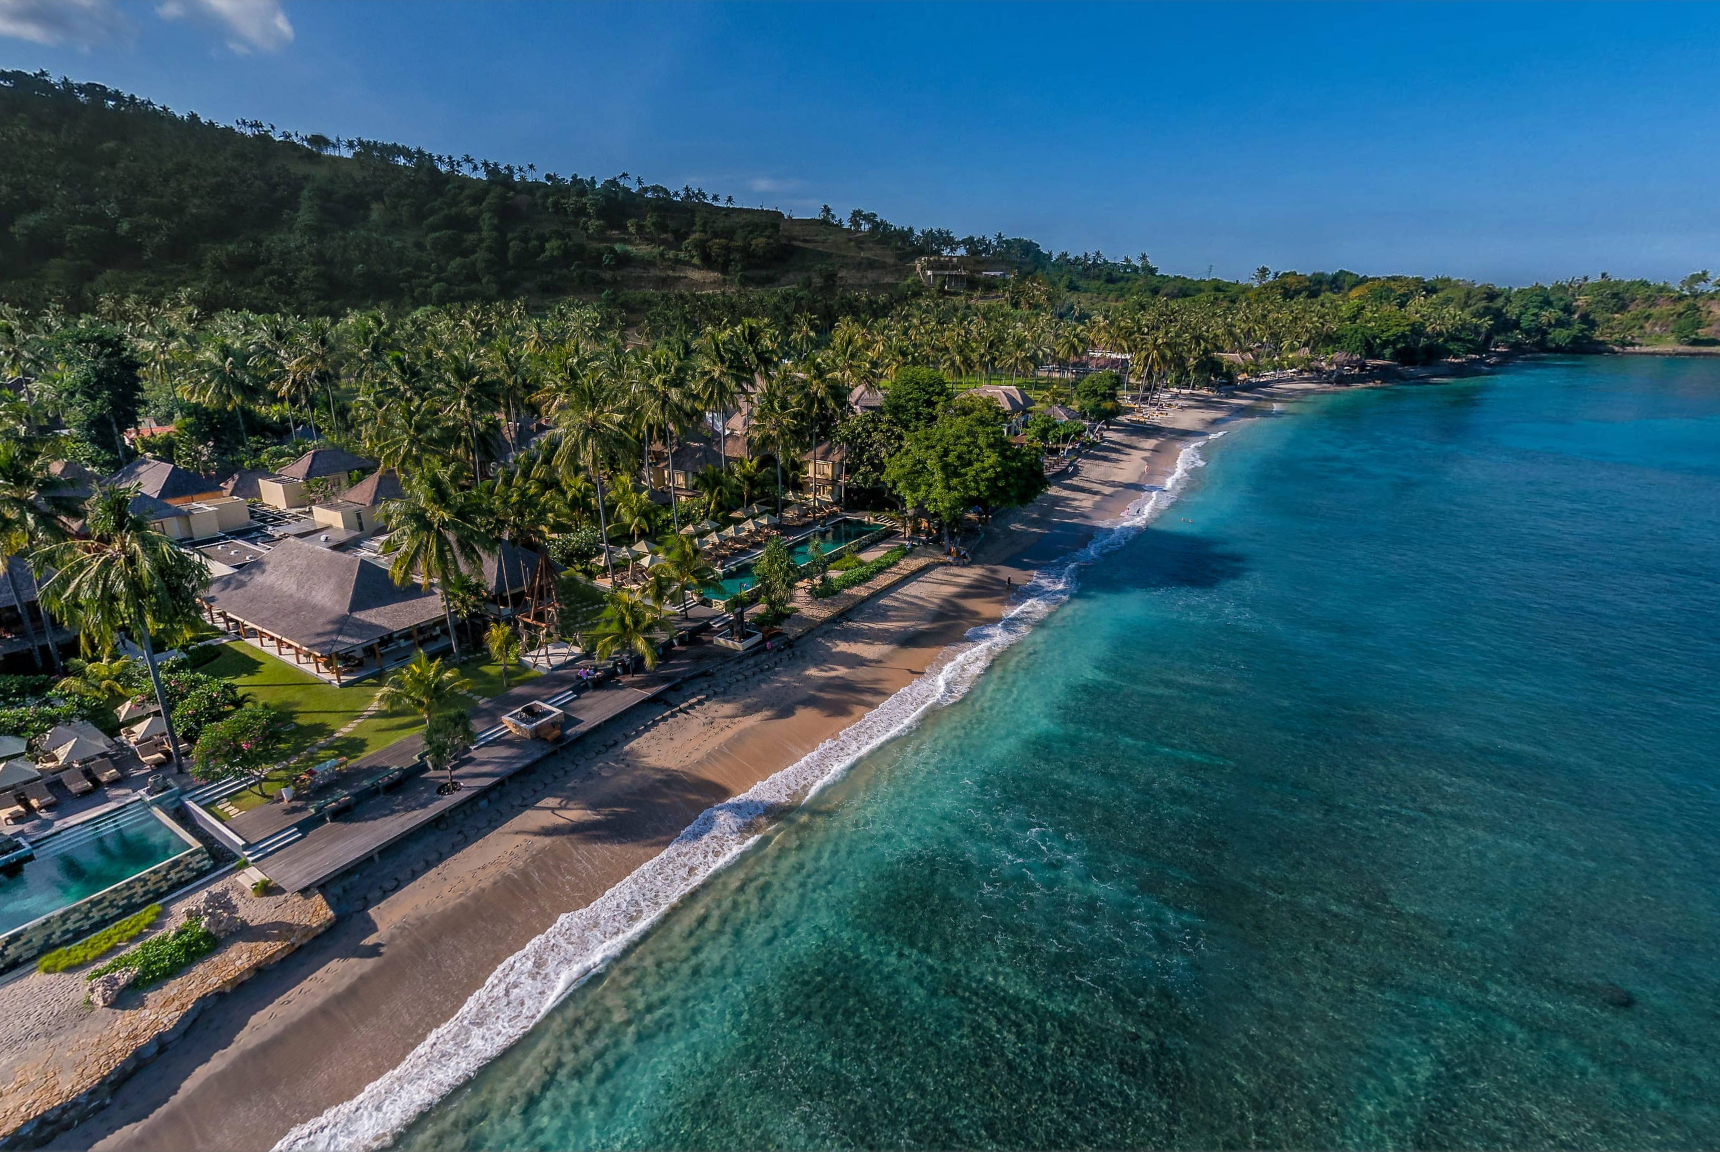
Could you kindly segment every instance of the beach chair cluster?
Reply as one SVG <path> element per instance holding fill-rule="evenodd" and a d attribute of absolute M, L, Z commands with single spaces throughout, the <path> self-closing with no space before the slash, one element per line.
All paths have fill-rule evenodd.
<path fill-rule="evenodd" d="M 59 725 L 30 743 L 16 736 L 0 736 L 0 821 L 15 825 L 49 814 L 60 801 L 51 785 L 56 785 L 73 799 L 89 796 L 101 787 L 124 784 L 130 770 L 164 765 L 173 758 L 158 705 L 128 701 L 115 710 L 123 740 L 115 741 L 84 719 Z"/>

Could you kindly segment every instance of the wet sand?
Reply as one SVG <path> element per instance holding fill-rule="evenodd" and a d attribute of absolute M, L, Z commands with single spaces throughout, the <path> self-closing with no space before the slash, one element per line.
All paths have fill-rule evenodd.
<path fill-rule="evenodd" d="M 1172 474 L 1180 451 L 1214 424 L 1259 402 L 1317 390 L 1313 384 L 1286 384 L 1224 397 L 1192 398 L 1157 430 L 1124 424 L 1035 504 L 998 519 L 965 567 L 936 566 L 800 641 L 793 652 L 752 656 L 677 689 L 654 718 L 629 718 L 510 781 L 442 827 L 403 844 L 327 893 L 344 919 L 318 940 L 213 1005 L 186 1035 L 116 1091 L 111 1107 L 48 1146 L 127 1149 L 265 1149 L 290 1129 L 350 1097 L 401 1061 L 430 1031 L 451 1017 L 500 963 L 569 911 L 589 903 L 662 849 L 702 811 L 798 760 L 920 674 L 970 628 L 995 620 L 1004 609 L 1007 577 L 1019 587 L 1042 564 L 1077 548 Z"/>

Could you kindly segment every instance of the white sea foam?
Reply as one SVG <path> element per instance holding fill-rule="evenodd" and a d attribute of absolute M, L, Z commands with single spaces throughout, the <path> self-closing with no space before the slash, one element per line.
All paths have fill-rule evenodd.
<path fill-rule="evenodd" d="M 567 914 L 498 967 L 451 1019 L 431 1033 L 397 1066 L 348 1101 L 289 1131 L 275 1147 L 276 1152 L 323 1149 L 352 1150 L 382 1148 L 412 1121 L 510 1047 L 562 999 L 632 943 L 673 906 L 753 844 L 774 816 L 809 799 L 865 754 L 913 726 L 927 711 L 959 700 L 998 654 L 1015 643 L 1075 591 L 1077 570 L 1122 546 L 1176 498 L 1193 468 L 1204 466 L 1198 443 L 1183 450 L 1167 483 L 1146 494 L 1081 550 L 1036 574 L 999 622 L 970 630 L 963 645 L 944 664 L 911 682 L 844 731 L 743 794 L 706 810 L 669 846 L 586 907 Z"/>

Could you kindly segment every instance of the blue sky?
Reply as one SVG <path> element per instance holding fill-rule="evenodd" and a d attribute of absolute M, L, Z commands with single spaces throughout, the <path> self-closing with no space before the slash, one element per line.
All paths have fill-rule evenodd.
<path fill-rule="evenodd" d="M 1720 8 L 1694 5 L 956 6 L 309 3 L 292 0 L 0 0 L 0 64 L 94 80 L 222 121 L 251 117 L 303 131 L 376 138 L 603 178 L 624 171 L 676 188 L 687 183 L 799 214 L 864 207 L 898 223 L 1032 237 L 1052 249 L 1150 255 L 1166 271 L 1243 277 L 1257 267 L 1449 274 L 1512 283 L 1602 272 L 1670 278 L 1720 265 Z"/>

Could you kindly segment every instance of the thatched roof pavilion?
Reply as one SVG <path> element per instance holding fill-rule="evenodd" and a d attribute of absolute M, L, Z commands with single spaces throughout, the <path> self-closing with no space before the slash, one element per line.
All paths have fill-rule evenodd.
<path fill-rule="evenodd" d="M 338 684 L 390 666 L 390 653 L 408 647 L 415 648 L 446 631 L 440 596 L 416 585 L 397 586 L 384 568 L 359 556 L 287 537 L 261 559 L 212 581 L 201 597 L 208 620 L 260 645 L 272 645 L 277 656 L 293 650 L 295 662 Z"/>

